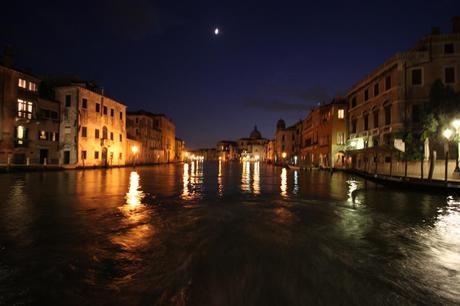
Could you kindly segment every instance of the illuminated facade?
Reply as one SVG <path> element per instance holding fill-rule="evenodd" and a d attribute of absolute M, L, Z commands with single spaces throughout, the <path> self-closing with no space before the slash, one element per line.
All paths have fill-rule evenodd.
<path fill-rule="evenodd" d="M 38 88 L 41 82 L 39 78 L 30 74 L 12 68 L 6 61 L 5 66 L 0 64 L 0 164 L 33 165 L 59 165 L 59 103 L 55 101 L 41 98 L 39 97 Z"/>
<path fill-rule="evenodd" d="M 127 112 L 127 138 L 131 140 L 135 140 L 142 144 L 140 145 L 137 154 L 137 162 L 140 164 L 149 164 L 166 162 L 163 148 L 161 131 L 157 128 L 155 128 L 154 121 L 154 117 L 150 113 L 143 111 L 139 111 L 137 112 Z M 127 154 L 131 150 L 131 146 L 127 145 Z"/>
<path fill-rule="evenodd" d="M 238 146 L 237 142 L 233 141 L 230 141 L 224 140 L 217 143 L 217 149 L 218 155 L 220 160 L 225 161 L 238 160 L 239 158 L 238 150 Z"/>
<path fill-rule="evenodd" d="M 185 157 L 185 141 L 176 137 L 175 140 L 175 161 L 180 162 L 184 161 Z"/>
<path fill-rule="evenodd" d="M 97 89 L 90 84 L 83 82 L 83 83 L 60 86 L 54 88 L 55 98 L 61 103 L 61 123 L 60 128 L 61 162 L 64 167 L 86 167 L 109 166 L 120 166 L 125 164 L 126 144 L 126 131 L 125 127 L 126 113 L 126 106 L 97 92 Z"/>
<path fill-rule="evenodd" d="M 260 160 L 264 160 L 265 156 L 265 147 L 268 142 L 268 140 L 262 137 L 261 133 L 258 131 L 256 125 L 253 130 L 250 134 L 249 138 L 242 138 L 237 141 L 239 154 L 242 159 L 254 161 Z"/>
<path fill-rule="evenodd" d="M 146 164 L 157 163 L 166 163 L 176 161 L 176 148 L 175 126 L 172 121 L 162 114 L 155 114 L 141 110 L 134 112 L 128 112 L 127 117 L 127 129 L 129 138 L 139 141 L 143 144 L 142 152 L 139 153 L 139 161 Z"/>
<path fill-rule="evenodd" d="M 274 155 L 274 161 L 277 163 L 287 163 L 291 164 L 298 165 L 299 161 L 299 157 L 301 130 L 301 121 L 291 126 L 286 128 L 284 120 L 280 119 L 277 123 L 276 134 L 275 132 Z"/>
<path fill-rule="evenodd" d="M 318 106 L 313 108 L 305 119 L 302 121 L 300 153 L 301 153 L 300 164 L 304 167 L 337 168 L 343 168 L 345 164 L 345 158 L 344 151 L 347 132 L 346 116 L 347 110 L 347 104 L 345 99 L 341 98 L 336 98 L 327 104 Z"/>
<path fill-rule="evenodd" d="M 376 162 L 389 163 L 394 149 L 394 134 L 412 128 L 416 128 L 421 125 L 423 107 L 429 100 L 430 90 L 434 81 L 439 79 L 445 84 L 458 91 L 460 87 L 460 21 L 458 17 L 453 20 L 453 33 L 440 33 L 439 29 L 434 28 L 431 34 L 418 41 L 415 46 L 406 52 L 396 54 L 387 61 L 361 80 L 348 91 L 347 98 L 349 106 L 348 115 L 348 128 L 349 132 L 348 149 L 352 167 L 362 169 L 373 166 Z"/>

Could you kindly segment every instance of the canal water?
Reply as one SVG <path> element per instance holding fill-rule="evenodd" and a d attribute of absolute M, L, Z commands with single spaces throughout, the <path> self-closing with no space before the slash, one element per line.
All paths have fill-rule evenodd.
<path fill-rule="evenodd" d="M 195 162 L 177 165 L 99 170 L 35 173 L 0 174 L 0 305 L 20 304 L 103 305 L 296 305 L 346 304 L 377 305 L 416 304 L 460 304 L 460 199 L 446 193 L 434 195 L 408 190 L 389 189 L 340 172 L 297 171 L 260 164 L 242 163 Z"/>

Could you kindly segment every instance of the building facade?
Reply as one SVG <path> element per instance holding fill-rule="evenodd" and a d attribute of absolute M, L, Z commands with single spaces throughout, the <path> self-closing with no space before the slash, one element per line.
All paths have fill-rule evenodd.
<path fill-rule="evenodd" d="M 318 106 L 313 108 L 302 123 L 301 148 L 300 147 L 301 157 L 300 162 L 303 167 L 338 168 L 343 168 L 345 164 L 345 156 L 344 152 L 347 132 L 346 116 L 347 104 L 345 99 L 337 97 L 327 104 Z"/>
<path fill-rule="evenodd" d="M 62 164 L 66 167 L 86 167 L 109 166 L 120 166 L 125 164 L 126 144 L 126 106 L 97 92 L 96 89 L 85 83 L 72 85 L 62 86 L 54 88 L 55 98 L 60 102 L 61 108 L 60 140 L 61 150 L 60 156 Z"/>
<path fill-rule="evenodd" d="M 238 150 L 238 146 L 237 142 L 233 141 L 223 140 L 218 142 L 216 147 L 218 154 L 220 160 L 225 161 L 239 160 Z"/>
<path fill-rule="evenodd" d="M 249 138 L 242 138 L 237 141 L 239 154 L 241 159 L 253 161 L 264 160 L 265 156 L 265 147 L 268 142 L 268 140 L 262 137 L 261 133 L 258 130 L 256 125 L 253 130 L 250 134 Z"/>
<path fill-rule="evenodd" d="M 280 119 L 277 123 L 276 131 L 275 136 L 275 143 L 274 158 L 276 163 L 280 163 L 282 164 L 287 163 L 295 165 L 298 165 L 299 161 L 300 150 L 301 132 L 301 122 L 298 122 L 290 127 L 286 127 L 284 120 Z"/>
<path fill-rule="evenodd" d="M 413 48 L 406 52 L 396 54 L 387 61 L 361 80 L 348 91 L 347 98 L 349 106 L 348 113 L 348 128 L 349 132 L 348 151 L 350 166 L 359 169 L 370 169 L 377 163 L 390 163 L 394 149 L 394 140 L 398 133 L 411 129 L 417 129 L 421 124 L 424 105 L 429 102 L 431 88 L 436 79 L 458 91 L 460 87 L 460 21 L 458 17 L 453 19 L 453 31 L 449 33 L 440 33 L 439 29 L 434 28 L 431 34 L 418 41 Z"/>
<path fill-rule="evenodd" d="M 30 74 L 13 68 L 9 66 L 0 65 L 0 164 L 39 165 L 59 165 L 59 103 L 55 101 L 39 98 L 39 89 L 41 81 L 39 78 Z"/>
<path fill-rule="evenodd" d="M 128 139 L 138 141 L 141 145 L 136 153 L 137 155 L 137 162 L 140 164 L 152 164 L 165 162 L 165 153 L 163 149 L 161 131 L 155 127 L 153 114 L 143 111 L 136 112 L 127 112 L 127 135 Z M 132 150 L 129 145 L 126 150 Z"/>
<path fill-rule="evenodd" d="M 180 162 L 184 161 L 185 157 L 185 152 L 186 154 L 185 147 L 185 141 L 176 137 L 175 140 L 175 160 L 176 162 Z"/>

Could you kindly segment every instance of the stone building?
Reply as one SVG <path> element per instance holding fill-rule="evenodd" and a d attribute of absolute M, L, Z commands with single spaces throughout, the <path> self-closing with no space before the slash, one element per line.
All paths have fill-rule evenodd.
<path fill-rule="evenodd" d="M 180 162 L 184 161 L 185 157 L 185 141 L 181 139 L 176 137 L 175 140 L 175 160 L 176 162 Z"/>
<path fill-rule="evenodd" d="M 460 18 L 456 16 L 453 20 L 453 29 L 451 33 L 441 33 L 438 28 L 434 28 L 431 34 L 421 39 L 409 51 L 396 54 L 354 85 L 348 92 L 347 99 L 349 104 L 348 115 L 348 128 L 349 132 L 348 149 L 351 165 L 356 168 L 363 168 L 374 167 L 374 163 L 389 163 L 394 150 L 393 140 L 397 133 L 421 124 L 423 105 L 429 101 L 430 90 L 434 81 L 439 79 L 445 84 L 456 90 L 460 90 Z"/>
<path fill-rule="evenodd" d="M 269 140 L 265 146 L 265 152 L 264 154 L 265 158 L 264 158 L 266 162 L 270 163 L 274 163 L 275 161 L 275 140 Z"/>
<path fill-rule="evenodd" d="M 161 163 L 165 161 L 165 153 L 162 144 L 162 137 L 160 129 L 155 127 L 153 114 L 145 111 L 139 111 L 135 112 L 127 112 L 127 137 L 131 140 L 136 140 L 142 144 L 137 153 L 137 162 L 140 164 L 148 164 Z M 127 151 L 131 150 L 131 146 L 127 146 Z"/>
<path fill-rule="evenodd" d="M 59 164 L 59 157 L 58 153 L 59 145 L 59 103 L 55 101 L 40 98 L 38 90 L 41 82 L 39 78 L 31 74 L 11 67 L 11 62 L 5 59 L 0 66 L 0 164 L 13 164 L 46 165 Z"/>
<path fill-rule="evenodd" d="M 258 130 L 256 125 L 253 130 L 250 134 L 249 138 L 242 138 L 237 141 L 238 146 L 239 154 L 242 159 L 254 161 L 258 160 L 262 161 L 265 157 L 264 155 L 265 151 L 265 147 L 268 142 L 268 140 L 262 137 L 261 133 Z"/>
<path fill-rule="evenodd" d="M 139 141 L 143 144 L 143 151 L 139 153 L 139 161 L 142 163 L 166 163 L 175 161 L 176 155 L 175 147 L 176 143 L 175 130 L 175 126 L 172 121 L 162 114 L 156 114 L 141 110 L 134 112 L 128 112 L 127 130 L 130 138 Z"/>
<path fill-rule="evenodd" d="M 125 164 L 126 138 L 126 106 L 123 104 L 105 96 L 94 86 L 87 82 L 82 82 L 77 84 L 71 83 L 54 87 L 55 98 L 61 103 L 61 117 L 60 134 L 61 156 L 62 164 L 67 167 L 121 166 Z"/>
<path fill-rule="evenodd" d="M 225 161 L 238 160 L 239 157 L 238 152 L 238 147 L 237 142 L 233 141 L 223 140 L 217 143 L 217 153 L 219 157 L 220 160 Z"/>
<path fill-rule="evenodd" d="M 343 168 L 345 163 L 345 157 L 344 153 L 347 130 L 346 117 L 347 104 L 345 99 L 339 97 L 332 100 L 330 103 L 318 106 L 313 108 L 308 115 L 302 122 L 300 152 L 301 156 L 300 163 L 303 167 L 339 168 Z"/>
<path fill-rule="evenodd" d="M 274 159 L 275 163 L 288 163 L 298 165 L 299 161 L 300 149 L 301 129 L 301 125 L 302 126 L 300 121 L 290 127 L 286 127 L 285 121 L 281 119 L 277 122 L 277 126 L 275 136 Z"/>

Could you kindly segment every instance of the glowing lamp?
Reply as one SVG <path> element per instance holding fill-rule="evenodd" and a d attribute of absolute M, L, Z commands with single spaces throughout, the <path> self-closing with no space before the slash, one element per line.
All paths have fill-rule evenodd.
<path fill-rule="evenodd" d="M 450 129 L 448 128 L 444 130 L 442 134 L 445 138 L 449 140 L 452 136 L 454 132 Z"/>

